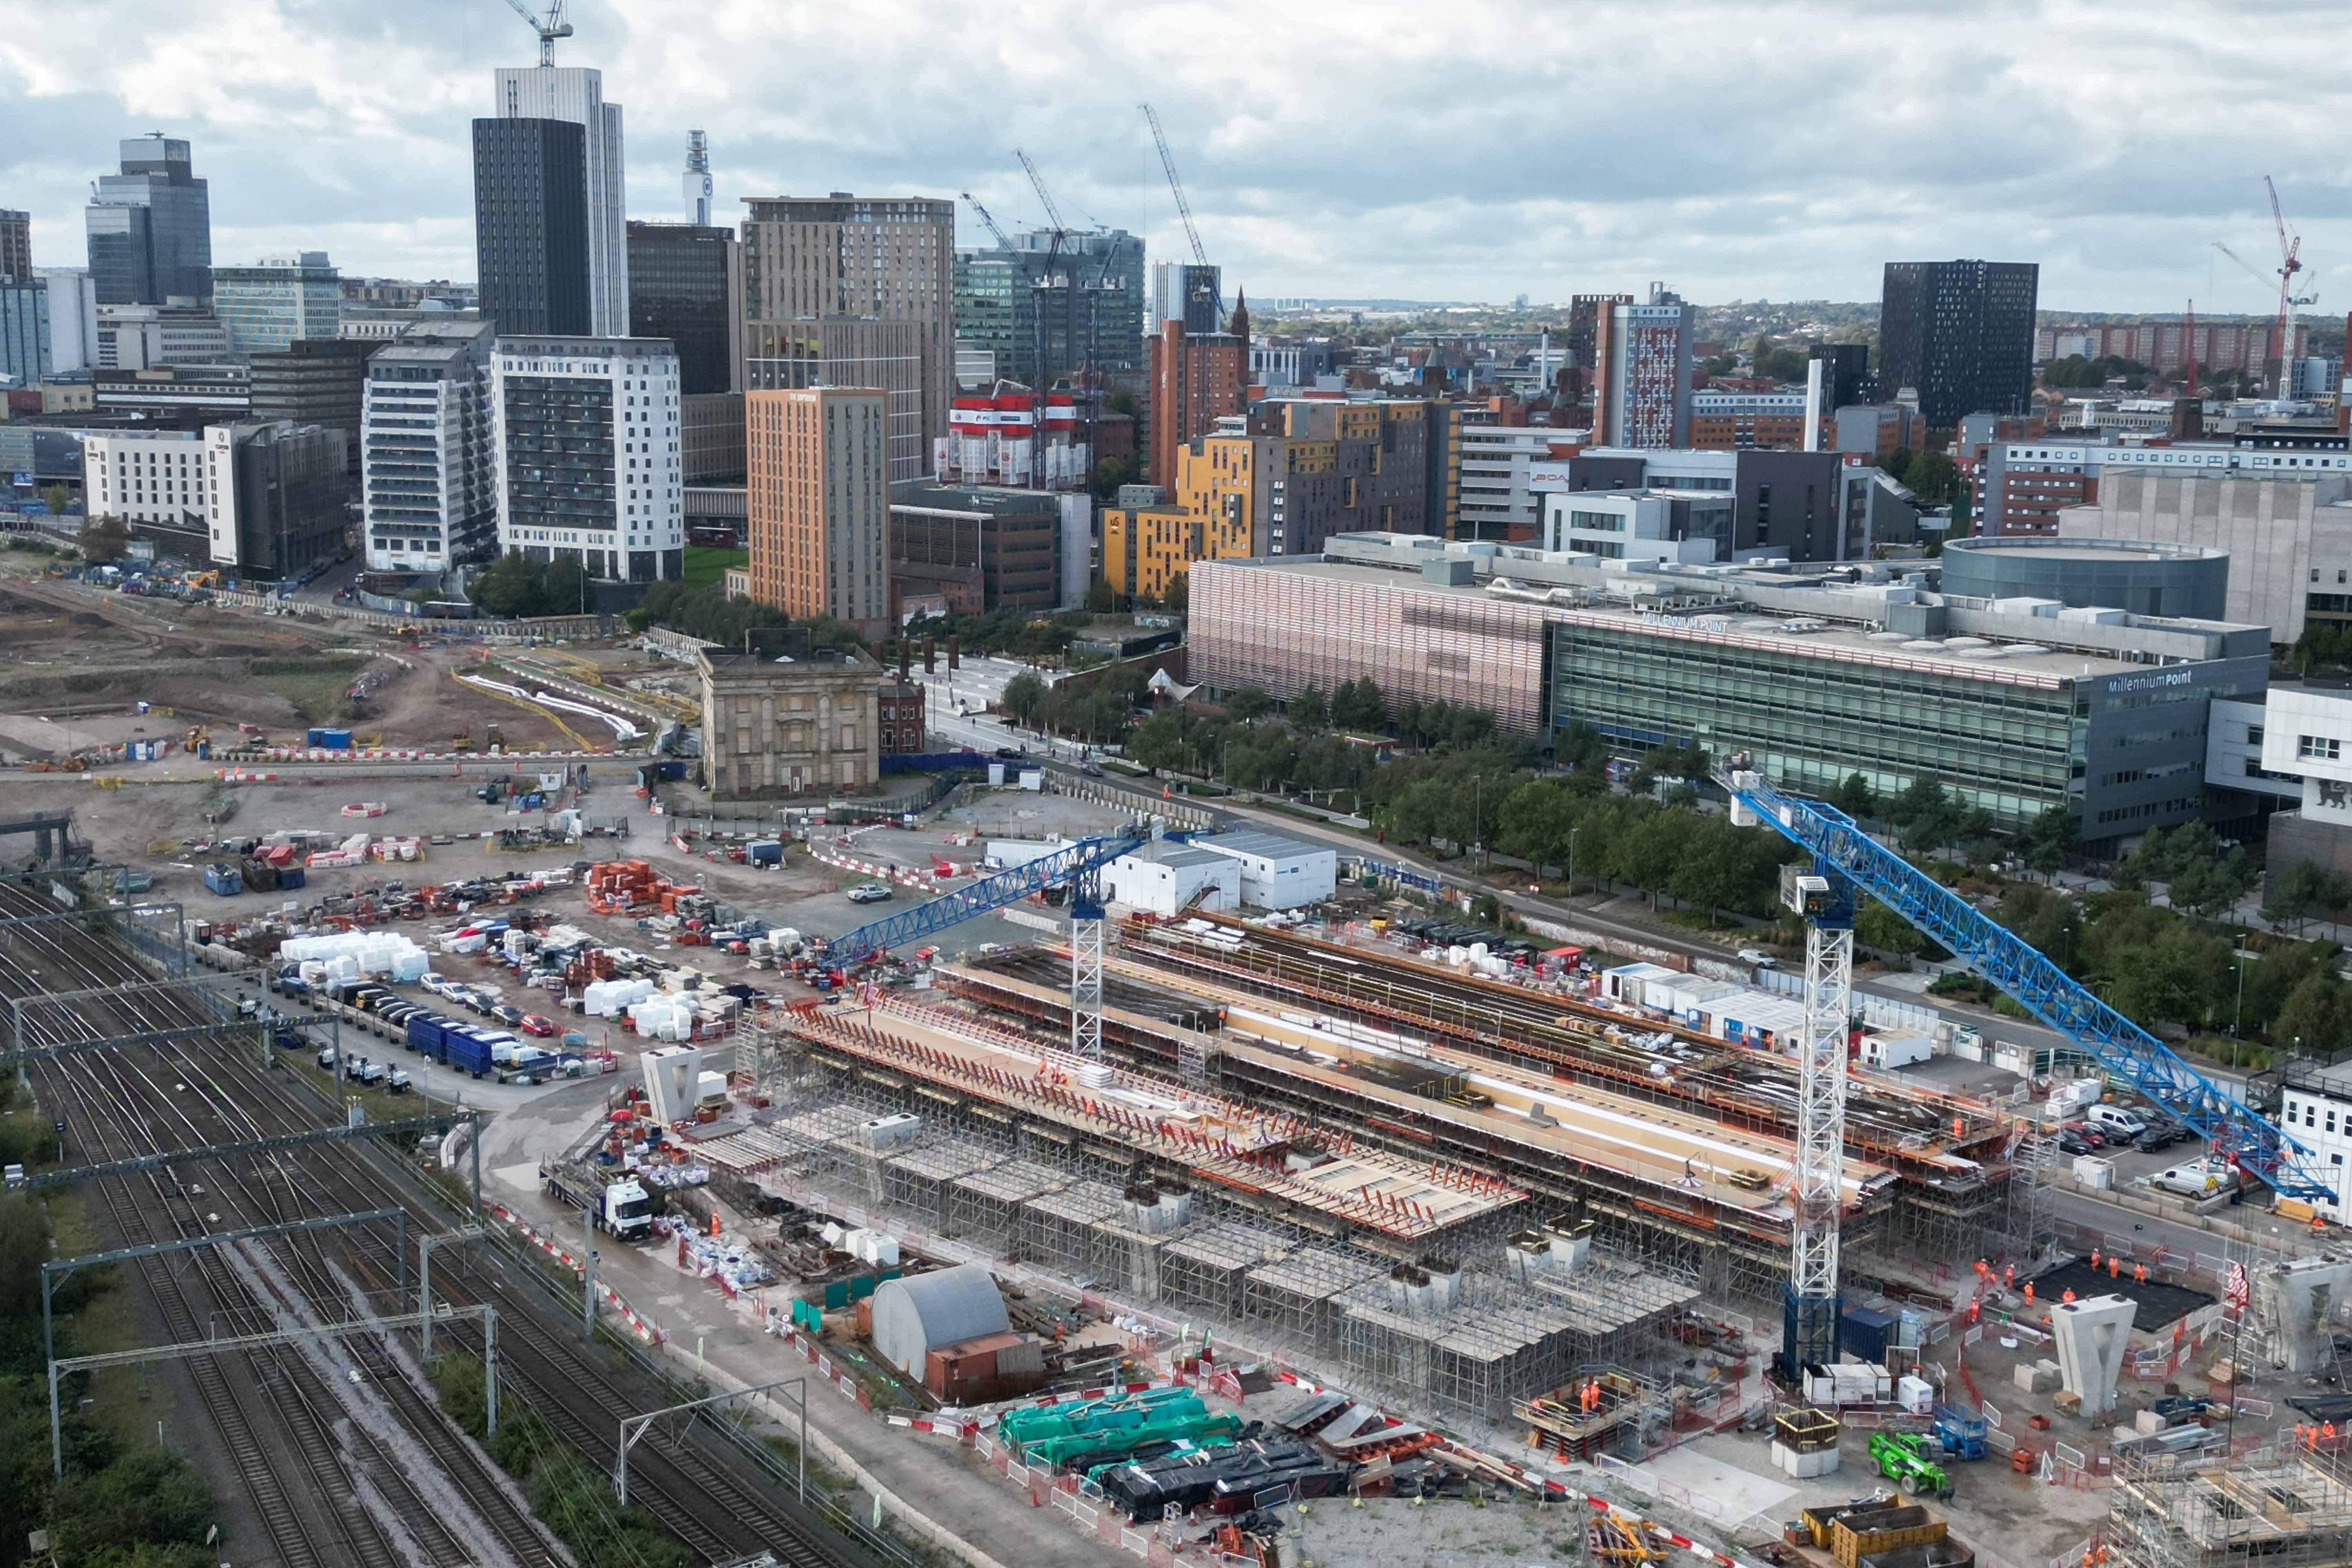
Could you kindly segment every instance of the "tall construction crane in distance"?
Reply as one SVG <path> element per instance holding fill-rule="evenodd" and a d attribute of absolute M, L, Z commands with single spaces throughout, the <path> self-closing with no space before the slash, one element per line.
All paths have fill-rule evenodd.
<path fill-rule="evenodd" d="M 2264 182 L 2271 204 L 2281 259 L 2279 269 L 2278 339 L 2280 368 L 2276 396 L 2282 403 L 2293 397 L 2294 330 L 2295 307 L 2316 301 L 2316 293 L 2298 298 L 2294 291 L 2295 275 L 2305 268 L 2299 256 L 2301 237 L 2285 222 L 2273 179 L 2265 174 Z"/>
<path fill-rule="evenodd" d="M 1172 153 L 1155 110 L 1148 101 L 1139 106 L 1146 116 L 1172 195 L 1197 264 L 1206 269 L 1211 264 L 1172 158 Z M 1217 291 L 1215 305 L 1219 324 L 1223 321 L 1221 282 Z"/>
<path fill-rule="evenodd" d="M 1049 241 L 1045 265 L 1032 287 L 1034 357 L 1033 382 L 1032 480 L 1042 488 L 1044 480 L 1047 387 L 1052 378 L 1047 349 L 1052 339 L 1046 328 L 1047 298 L 1057 298 L 1061 300 L 1062 342 L 1066 353 L 1075 342 L 1074 294 L 1059 268 L 1064 246 L 1073 237 L 1038 169 L 1026 152 L 1016 147 L 1015 155 L 1047 216 Z"/>
<path fill-rule="evenodd" d="M 1009 251 L 1013 248 L 1010 240 L 986 207 L 970 191 L 961 193 L 961 199 L 971 205 L 1000 248 Z"/>
<path fill-rule="evenodd" d="M 553 67 L 552 48 L 555 39 L 573 37 L 573 27 L 562 19 L 565 0 L 551 0 L 543 21 L 523 0 L 508 0 L 508 4 L 534 29 L 540 40 L 540 66 Z"/>

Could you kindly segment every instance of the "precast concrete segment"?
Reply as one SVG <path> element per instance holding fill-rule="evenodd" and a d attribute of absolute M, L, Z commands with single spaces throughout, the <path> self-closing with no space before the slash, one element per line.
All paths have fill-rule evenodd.
<path fill-rule="evenodd" d="M 2331 1322 L 2347 1285 L 2352 1283 L 2352 1262 L 2313 1256 L 2263 1270 L 2259 1278 L 2268 1322 L 2271 1358 L 2288 1371 L 2301 1373 L 2332 1365 L 2335 1360 Z"/>
<path fill-rule="evenodd" d="M 2126 1297 L 2110 1295 L 2060 1304 L 2052 1313 L 2051 1323 L 2064 1391 L 2080 1397 L 2080 1415 L 2088 1420 L 2115 1407 L 2117 1381 L 2126 1354 L 2136 1303 Z"/>

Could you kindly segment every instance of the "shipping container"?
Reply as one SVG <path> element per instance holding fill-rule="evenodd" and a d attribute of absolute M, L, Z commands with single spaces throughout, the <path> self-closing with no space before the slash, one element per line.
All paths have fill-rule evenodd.
<path fill-rule="evenodd" d="M 352 731 L 347 728 L 312 727 L 306 731 L 306 744 L 313 748 L 337 750 L 349 750 L 352 744 Z"/>
<path fill-rule="evenodd" d="M 478 1034 L 462 1025 L 444 1029 L 442 1058 L 450 1066 L 479 1078 L 491 1073 L 495 1068 L 489 1043 Z"/>
<path fill-rule="evenodd" d="M 1883 1363 L 1896 1320 L 1893 1314 L 1873 1309 L 1857 1307 L 1847 1309 L 1840 1318 L 1839 1344 L 1841 1351 L 1866 1363 Z"/>
<path fill-rule="evenodd" d="M 278 887 L 280 890 L 301 888 L 306 885 L 307 874 L 302 866 L 288 865 L 278 868 Z"/>

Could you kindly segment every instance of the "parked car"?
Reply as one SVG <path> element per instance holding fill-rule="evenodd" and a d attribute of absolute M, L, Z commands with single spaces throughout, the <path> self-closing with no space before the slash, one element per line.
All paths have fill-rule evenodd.
<path fill-rule="evenodd" d="M 2071 1156 L 2087 1155 L 2095 1152 L 2095 1146 L 2072 1129 L 2063 1128 L 2056 1134 L 2055 1142 L 2061 1152 Z"/>
<path fill-rule="evenodd" d="M 500 1003 L 489 1010 L 490 1015 L 500 1023 L 511 1027 L 520 1024 L 526 1016 L 520 1008 L 510 1004 Z"/>
<path fill-rule="evenodd" d="M 536 1037 L 553 1037 L 559 1033 L 555 1025 L 544 1016 L 534 1014 L 524 1014 L 515 1022 L 522 1032 Z"/>
<path fill-rule="evenodd" d="M 891 900 L 894 893 L 888 885 L 878 882 L 869 882 L 849 889 L 846 895 L 850 901 L 860 904 Z"/>
<path fill-rule="evenodd" d="M 1774 955 L 1758 948 L 1743 947 L 1738 951 L 1737 956 L 1740 962 L 1759 969 L 1772 969 L 1777 967 L 1778 960 Z"/>
<path fill-rule="evenodd" d="M 2085 1121 L 2075 1121 L 2065 1123 L 2063 1129 L 2090 1144 L 2095 1150 L 2105 1147 L 2110 1139 L 2100 1130 Z"/>
<path fill-rule="evenodd" d="M 2201 1160 L 2159 1172 L 2148 1178 L 2149 1184 L 2159 1190 L 2200 1197 L 2230 1191 L 2238 1186 L 2238 1173 L 2225 1161 Z"/>
<path fill-rule="evenodd" d="M 2168 1147 L 2176 1143 L 2193 1140 L 2197 1135 L 2183 1123 L 2168 1119 L 2154 1121 L 2133 1141 L 2136 1147 L 2144 1151 L 2154 1152 Z"/>
<path fill-rule="evenodd" d="M 2147 1129 L 2147 1120 L 2137 1112 L 2120 1105 L 2101 1103 L 2089 1106 L 2084 1118 L 2093 1128 L 2110 1136 L 2110 1142 L 2122 1142 L 2136 1138 Z"/>

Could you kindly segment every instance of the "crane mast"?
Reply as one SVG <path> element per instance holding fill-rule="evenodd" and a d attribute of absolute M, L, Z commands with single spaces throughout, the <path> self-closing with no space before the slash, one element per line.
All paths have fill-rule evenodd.
<path fill-rule="evenodd" d="M 1204 269 L 1211 266 L 1194 218 L 1172 158 L 1172 154 L 1155 109 L 1148 101 L 1140 105 L 1149 123 L 1161 163 L 1196 261 Z M 1215 310 L 1221 324 L 1223 320 L 1221 284 L 1215 300 Z"/>
<path fill-rule="evenodd" d="M 536 31 L 540 43 L 540 67 L 550 68 L 553 66 L 552 49 L 555 39 L 573 36 L 573 26 L 562 20 L 565 0 L 551 0 L 544 20 L 530 10 L 525 0 L 508 0 L 509 5 Z"/>
<path fill-rule="evenodd" d="M 2271 205 L 2281 258 L 2279 269 L 2280 288 L 2277 319 L 2280 367 L 2276 395 L 2283 403 L 2293 396 L 2294 331 L 2296 306 L 2315 302 L 2316 295 L 2299 297 L 2294 291 L 2295 275 L 2305 268 L 2299 258 L 2300 235 L 2292 231 L 2285 222 L 2273 179 L 2265 174 L 2264 181 Z"/>

